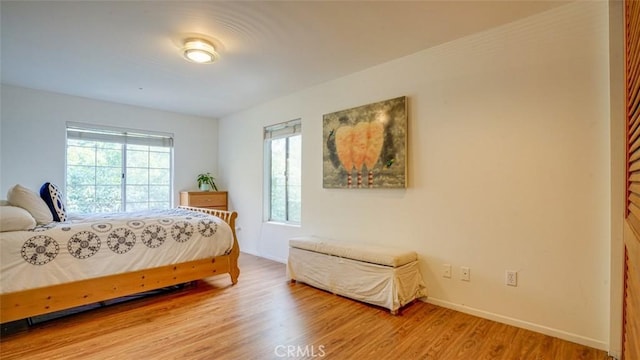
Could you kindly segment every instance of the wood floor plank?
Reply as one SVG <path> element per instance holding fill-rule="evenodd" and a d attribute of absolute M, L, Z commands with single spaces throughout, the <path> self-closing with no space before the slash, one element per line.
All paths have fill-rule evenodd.
<path fill-rule="evenodd" d="M 285 358 L 310 359 L 525 359 L 573 359 L 598 360 L 607 359 L 606 353 L 601 351 L 418 301 L 403 309 L 399 316 L 391 316 L 387 310 L 354 301 L 299 283 L 290 284 L 286 279 L 284 265 L 242 253 L 240 260 L 242 274 L 237 285 L 232 286 L 227 276 L 214 277 L 174 291 L 99 308 L 34 325 L 26 330 L 2 336 L 0 340 L 0 358 L 5 359 L 168 359 L 280 359 Z"/>

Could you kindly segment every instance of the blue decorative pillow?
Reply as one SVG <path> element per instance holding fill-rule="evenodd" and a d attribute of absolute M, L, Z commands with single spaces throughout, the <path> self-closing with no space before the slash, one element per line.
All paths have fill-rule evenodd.
<path fill-rule="evenodd" d="M 53 220 L 59 222 L 65 222 L 67 217 L 65 208 L 62 199 L 63 198 L 62 193 L 58 187 L 52 183 L 46 182 L 40 189 L 40 196 L 45 202 L 49 208 L 53 216 Z"/>

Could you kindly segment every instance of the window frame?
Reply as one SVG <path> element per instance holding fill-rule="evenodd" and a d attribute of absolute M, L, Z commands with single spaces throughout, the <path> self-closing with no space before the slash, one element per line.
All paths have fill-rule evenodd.
<path fill-rule="evenodd" d="M 174 157 L 173 134 L 160 132 L 80 123 L 67 122 L 65 135 L 65 203 L 69 203 L 69 140 L 82 140 L 93 141 L 97 143 L 110 143 L 119 145 L 121 160 L 120 172 L 121 174 L 119 211 L 124 212 L 137 211 L 131 209 L 136 201 L 128 200 L 127 189 L 127 171 L 138 167 L 129 167 L 127 163 L 128 151 L 139 151 L 127 147 L 137 145 L 149 146 L 146 151 L 147 157 L 154 153 L 150 147 L 167 148 L 169 160 L 168 207 L 172 208 L 174 204 Z M 151 179 L 147 177 L 147 194 L 150 194 Z M 155 169 L 148 163 L 145 169 L 149 171 Z M 99 186 L 100 182 L 96 177 L 95 186 Z M 97 163 L 92 166 L 94 170 L 99 167 Z M 151 202 L 147 199 L 147 210 Z"/>
<path fill-rule="evenodd" d="M 289 138 L 296 136 L 300 136 L 300 152 L 299 157 L 302 158 L 302 129 L 301 118 L 289 121 L 264 127 L 263 135 L 264 173 L 263 179 L 264 179 L 263 213 L 265 222 L 297 226 L 301 226 L 302 220 L 302 171 L 300 171 L 300 208 L 299 221 L 292 220 L 289 211 L 291 202 L 287 194 L 285 197 L 285 220 L 274 219 L 272 215 L 272 178 L 271 174 L 272 168 L 272 151 L 271 146 L 272 140 L 276 140 L 286 138 L 286 155 L 287 161 L 285 161 L 285 193 L 288 194 L 288 184 L 290 180 L 289 161 Z M 302 168 L 302 162 L 300 159 L 300 168 Z"/>

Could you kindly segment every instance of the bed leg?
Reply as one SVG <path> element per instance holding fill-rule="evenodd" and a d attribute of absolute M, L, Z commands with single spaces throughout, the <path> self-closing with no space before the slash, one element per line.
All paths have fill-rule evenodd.
<path fill-rule="evenodd" d="M 230 274 L 232 284 L 235 285 L 238 281 L 238 279 L 240 271 L 238 267 L 232 267 L 229 274 Z"/>
<path fill-rule="evenodd" d="M 400 315 L 399 314 L 399 310 L 397 309 L 395 310 L 390 310 L 390 314 L 394 316 Z"/>

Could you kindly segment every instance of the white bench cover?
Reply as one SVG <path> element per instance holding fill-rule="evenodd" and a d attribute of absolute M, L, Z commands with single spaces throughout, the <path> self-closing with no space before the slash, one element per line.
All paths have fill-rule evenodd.
<path fill-rule="evenodd" d="M 361 249 L 355 244 L 342 243 L 316 238 L 296 238 L 290 240 L 290 246 L 287 267 L 287 275 L 289 279 L 297 281 L 347 297 L 364 302 L 387 308 L 394 313 L 401 307 L 418 298 L 427 296 L 427 290 L 420 273 L 416 252 L 398 252 L 389 249 L 389 254 L 384 253 L 385 249 L 365 246 Z M 406 263 L 406 259 L 414 259 Z"/>
<path fill-rule="evenodd" d="M 417 254 L 413 251 L 409 251 L 391 248 L 361 244 L 349 243 L 334 241 L 316 237 L 296 237 L 289 240 L 290 247 L 312 251 L 360 261 L 369 263 L 395 267 L 401 266 L 417 260 Z"/>

